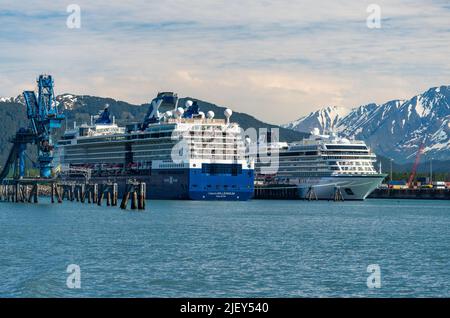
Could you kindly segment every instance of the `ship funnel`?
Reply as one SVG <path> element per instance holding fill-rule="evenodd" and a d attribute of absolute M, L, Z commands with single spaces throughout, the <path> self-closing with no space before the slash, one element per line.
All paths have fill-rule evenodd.
<path fill-rule="evenodd" d="M 103 111 L 101 112 L 100 112 L 95 121 L 95 124 L 100 124 L 107 125 L 112 123 L 111 116 L 109 110 L 109 106 L 110 105 L 106 104 Z"/>
<path fill-rule="evenodd" d="M 158 110 L 161 108 L 173 107 L 177 108 L 178 100 L 177 94 L 170 92 L 160 92 L 151 102 L 148 111 L 140 128 L 141 130 L 145 130 L 150 124 L 154 124 L 159 122 L 162 117 Z"/>

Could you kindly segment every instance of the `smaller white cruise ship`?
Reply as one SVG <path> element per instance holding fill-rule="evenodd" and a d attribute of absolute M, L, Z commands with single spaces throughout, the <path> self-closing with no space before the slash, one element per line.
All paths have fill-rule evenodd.
<path fill-rule="evenodd" d="M 290 188 L 291 198 L 303 199 L 308 198 L 331 200 L 338 195 L 344 200 L 364 200 L 382 181 L 386 175 L 376 171 L 374 164 L 377 157 L 363 141 L 342 138 L 333 133 L 329 135 L 321 134 L 318 129 L 314 129 L 309 137 L 299 142 L 289 144 L 284 142 L 270 143 L 269 152 L 272 157 L 278 155 L 278 161 L 277 170 L 270 174 L 264 173 L 268 165 L 259 162 L 256 167 L 256 184 L 261 187 L 278 191 Z M 271 164 L 273 165 L 273 158 Z"/>

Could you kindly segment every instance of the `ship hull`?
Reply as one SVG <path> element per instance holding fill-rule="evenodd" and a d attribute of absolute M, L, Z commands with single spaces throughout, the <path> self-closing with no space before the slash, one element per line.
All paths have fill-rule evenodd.
<path fill-rule="evenodd" d="M 189 198 L 193 200 L 220 200 L 245 201 L 251 199 L 254 193 L 254 171 L 249 169 L 248 170 L 244 169 L 240 174 L 232 175 L 211 175 L 203 173 L 201 169 L 190 169 L 190 179 Z"/>
<path fill-rule="evenodd" d="M 211 175 L 202 173 L 201 169 L 157 169 L 159 170 L 138 174 L 97 177 L 92 177 L 90 182 L 99 184 L 106 183 L 118 183 L 118 196 L 121 197 L 125 191 L 128 179 L 146 183 L 146 199 L 175 200 L 213 200 L 236 201 L 245 201 L 252 198 L 254 190 L 253 186 L 254 180 L 254 174 L 253 170 L 242 170 L 242 173 L 237 175 Z"/>
<path fill-rule="evenodd" d="M 336 192 L 342 195 L 343 200 L 365 200 L 379 185 L 385 177 L 385 175 L 368 175 L 364 176 L 346 176 L 326 177 L 318 178 L 316 181 L 313 177 L 308 181 L 298 184 L 298 194 L 301 199 L 304 199 L 308 197 L 308 192 L 313 191 L 319 200 L 331 200 L 335 198 Z"/>
<path fill-rule="evenodd" d="M 337 199 L 342 200 L 365 200 L 378 186 L 387 175 L 377 174 L 375 175 L 369 175 L 357 176 L 353 175 L 339 176 L 302 178 L 297 180 L 292 180 L 288 183 L 276 183 L 268 184 L 256 187 L 256 193 L 255 198 L 262 199 L 286 199 L 333 200 Z"/>

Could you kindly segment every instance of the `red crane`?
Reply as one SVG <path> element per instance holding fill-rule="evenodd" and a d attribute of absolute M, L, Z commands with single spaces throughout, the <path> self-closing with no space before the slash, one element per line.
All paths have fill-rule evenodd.
<path fill-rule="evenodd" d="M 407 185 L 408 187 L 412 187 L 412 183 L 415 177 L 418 165 L 420 161 L 420 158 L 423 152 L 425 144 L 422 142 L 417 152 L 414 164 L 412 168 L 411 174 L 410 174 Z"/>

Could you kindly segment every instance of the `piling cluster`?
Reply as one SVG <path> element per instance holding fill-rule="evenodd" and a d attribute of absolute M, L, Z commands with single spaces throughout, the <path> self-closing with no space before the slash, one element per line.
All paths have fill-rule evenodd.
<path fill-rule="evenodd" d="M 0 185 L 0 200 L 10 202 L 34 203 L 38 203 L 38 196 L 39 190 L 37 184 L 32 185 L 26 184 L 22 185 L 18 183 L 14 184 L 4 184 Z"/>
<path fill-rule="evenodd" d="M 51 203 L 61 203 L 65 200 L 83 203 L 96 204 L 101 207 L 105 201 L 107 206 L 118 206 L 118 183 L 79 183 L 73 181 L 71 182 L 45 182 L 46 189 L 51 188 L 49 192 Z M 39 192 L 42 188 L 44 184 L 37 182 L 25 182 L 15 181 L 17 182 L 0 185 L 0 200 L 9 202 L 38 203 Z M 128 202 L 131 201 L 131 210 L 145 210 L 146 188 L 145 183 L 133 181 L 126 184 L 125 190 L 120 205 L 120 209 L 127 209 Z"/>

